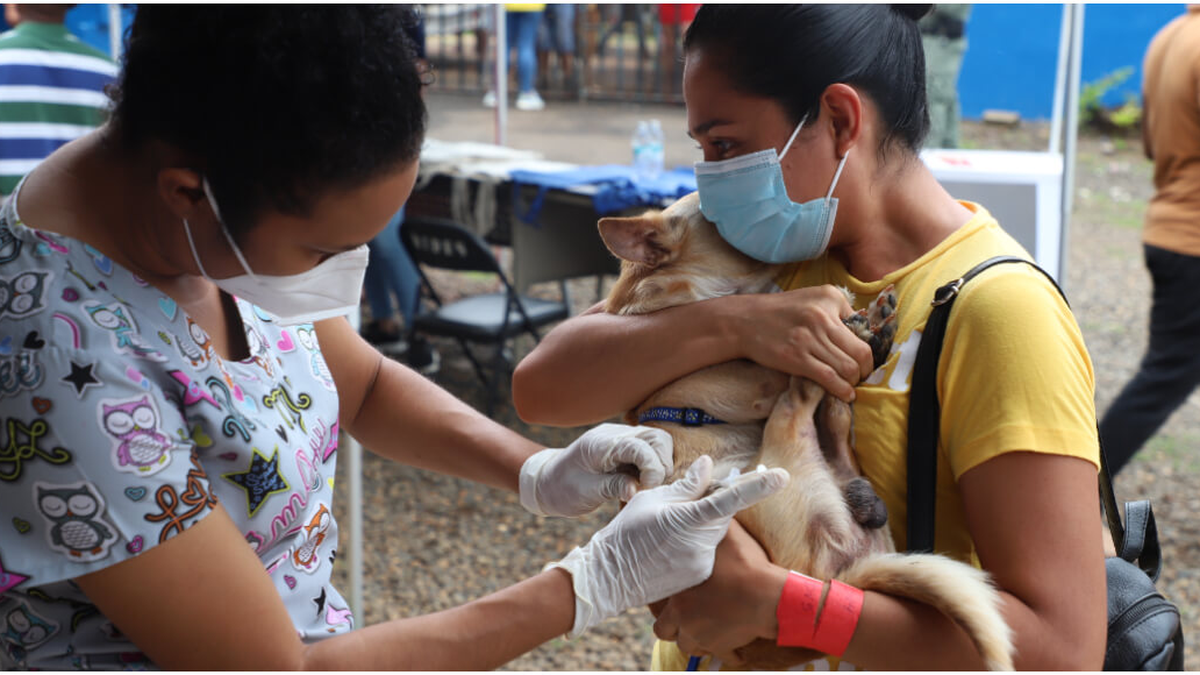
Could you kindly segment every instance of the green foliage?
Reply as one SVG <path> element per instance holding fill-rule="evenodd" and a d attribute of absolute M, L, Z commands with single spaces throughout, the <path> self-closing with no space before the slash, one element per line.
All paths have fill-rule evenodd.
<path fill-rule="evenodd" d="M 1141 123 L 1143 110 L 1136 96 L 1132 94 L 1129 94 L 1124 104 L 1110 113 L 1110 119 L 1113 124 L 1122 129 L 1129 129 L 1137 127 Z"/>
<path fill-rule="evenodd" d="M 1131 77 L 1134 71 L 1133 66 L 1125 66 L 1114 71 L 1093 82 L 1085 83 L 1081 88 L 1079 103 L 1080 109 L 1081 124 L 1105 132 L 1117 132 L 1124 133 L 1137 128 L 1141 122 L 1143 111 L 1137 96 L 1131 93 L 1127 94 L 1126 101 L 1122 105 L 1112 108 L 1104 106 L 1103 99 L 1107 93 L 1120 86 Z"/>
<path fill-rule="evenodd" d="M 1086 115 L 1095 110 L 1103 108 L 1101 101 L 1108 92 L 1124 83 L 1132 75 L 1134 68 L 1130 66 L 1126 66 L 1104 76 L 1097 81 L 1083 84 L 1081 90 L 1079 102 L 1081 115 Z"/>

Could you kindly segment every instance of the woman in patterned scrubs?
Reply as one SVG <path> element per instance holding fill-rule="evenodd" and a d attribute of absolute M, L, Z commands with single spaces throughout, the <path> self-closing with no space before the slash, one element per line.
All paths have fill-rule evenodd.
<path fill-rule="evenodd" d="M 782 476 L 765 474 L 702 498 L 712 466 L 698 465 L 689 489 L 645 489 L 590 542 L 537 576 L 460 608 L 354 630 L 354 618 L 330 580 L 339 534 L 331 512 L 339 430 L 387 458 L 520 492 L 522 505 L 540 515 L 578 516 L 617 496 L 660 483 L 672 460 L 670 442 L 653 430 L 605 424 L 562 450 L 545 449 L 488 420 L 428 381 L 370 348 L 341 315 L 357 309 L 368 242 L 412 192 L 425 125 L 420 73 L 401 28 L 409 13 L 400 7 L 143 6 L 134 21 L 109 123 L 64 147 L 29 173 L 0 214 L 0 668 L 250 670 L 490 669 L 562 633 L 578 634 L 606 617 L 703 581 L 733 512 L 782 484 Z M 617 469 L 633 464 L 638 480 Z"/>

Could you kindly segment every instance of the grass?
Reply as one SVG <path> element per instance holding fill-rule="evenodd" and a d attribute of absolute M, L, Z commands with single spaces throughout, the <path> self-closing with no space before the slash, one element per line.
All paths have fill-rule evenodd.
<path fill-rule="evenodd" d="M 1148 204 L 1147 200 L 1133 197 L 1126 199 L 1117 199 L 1107 190 L 1091 192 L 1086 198 L 1081 195 L 1077 198 L 1075 209 L 1077 213 L 1087 213 L 1096 221 L 1124 229 L 1138 230 L 1142 228 L 1145 214 Z"/>
<path fill-rule="evenodd" d="M 1197 456 L 1196 448 L 1200 445 L 1200 435 L 1192 433 L 1170 434 L 1160 433 L 1150 439 L 1143 450 L 1135 456 L 1133 461 L 1154 463 L 1161 465 L 1166 464 L 1175 472 L 1194 472 L 1200 470 L 1200 456 Z"/>
<path fill-rule="evenodd" d="M 1109 246 L 1105 248 L 1105 254 L 1110 257 L 1120 260 L 1126 260 L 1141 256 L 1141 250 L 1136 248 L 1132 249 L 1120 246 Z"/>

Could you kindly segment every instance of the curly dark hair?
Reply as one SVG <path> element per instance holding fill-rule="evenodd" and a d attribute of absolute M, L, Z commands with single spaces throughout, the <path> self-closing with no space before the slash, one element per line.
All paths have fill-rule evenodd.
<path fill-rule="evenodd" d="M 195 168 L 207 177 L 231 231 L 243 232 L 268 210 L 305 216 L 323 191 L 358 187 L 417 158 L 424 137 L 427 113 L 420 93 L 423 77 L 404 28 L 416 19 L 410 9 L 396 6 L 174 5 L 140 5 L 131 28 L 120 78 L 112 89 L 114 133 L 124 146 L 134 150 L 153 140 L 165 142 L 199 158 Z"/>
<path fill-rule="evenodd" d="M 774 99 L 784 106 L 795 123 L 807 116 L 810 125 L 820 112 L 819 96 L 831 84 L 840 82 L 852 85 L 865 92 L 878 107 L 884 127 L 879 149 L 881 156 L 894 145 L 915 153 L 923 143 L 930 126 L 926 90 L 924 53 L 917 21 L 931 10 L 931 5 L 858 5 L 836 4 L 805 5 L 705 4 L 700 8 L 684 39 L 685 52 L 694 49 L 714 50 L 720 55 L 716 61 L 734 86 L 747 93 Z"/>

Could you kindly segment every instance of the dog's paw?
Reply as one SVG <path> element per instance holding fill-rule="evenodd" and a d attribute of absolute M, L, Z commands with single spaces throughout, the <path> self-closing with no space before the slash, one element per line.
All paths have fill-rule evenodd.
<path fill-rule="evenodd" d="M 843 320 L 843 322 L 857 337 L 865 342 L 870 342 L 872 335 L 870 321 L 867 308 L 856 312 Z"/>
<path fill-rule="evenodd" d="M 880 367 L 890 353 L 895 334 L 896 312 L 898 301 L 893 285 L 888 285 L 869 306 L 856 312 L 843 320 L 844 324 L 862 340 L 871 346 L 874 368 Z"/>
<path fill-rule="evenodd" d="M 895 292 L 894 285 L 889 285 L 880 292 L 880 293 L 868 308 L 867 312 L 870 325 L 872 330 L 876 330 L 892 317 L 895 313 L 898 305 L 897 297 Z"/>
<path fill-rule="evenodd" d="M 866 339 L 872 350 L 874 368 L 879 368 L 886 360 L 891 351 L 895 336 L 896 328 L 896 311 L 898 303 L 894 287 L 890 284 L 876 298 L 867 309 L 867 320 L 869 328 L 870 337 Z"/>
<path fill-rule="evenodd" d="M 859 477 L 851 480 L 846 483 L 843 490 L 846 501 L 856 522 L 867 529 L 877 529 L 884 526 L 887 522 L 888 515 L 885 503 L 878 496 L 869 482 L 864 478 Z"/>

